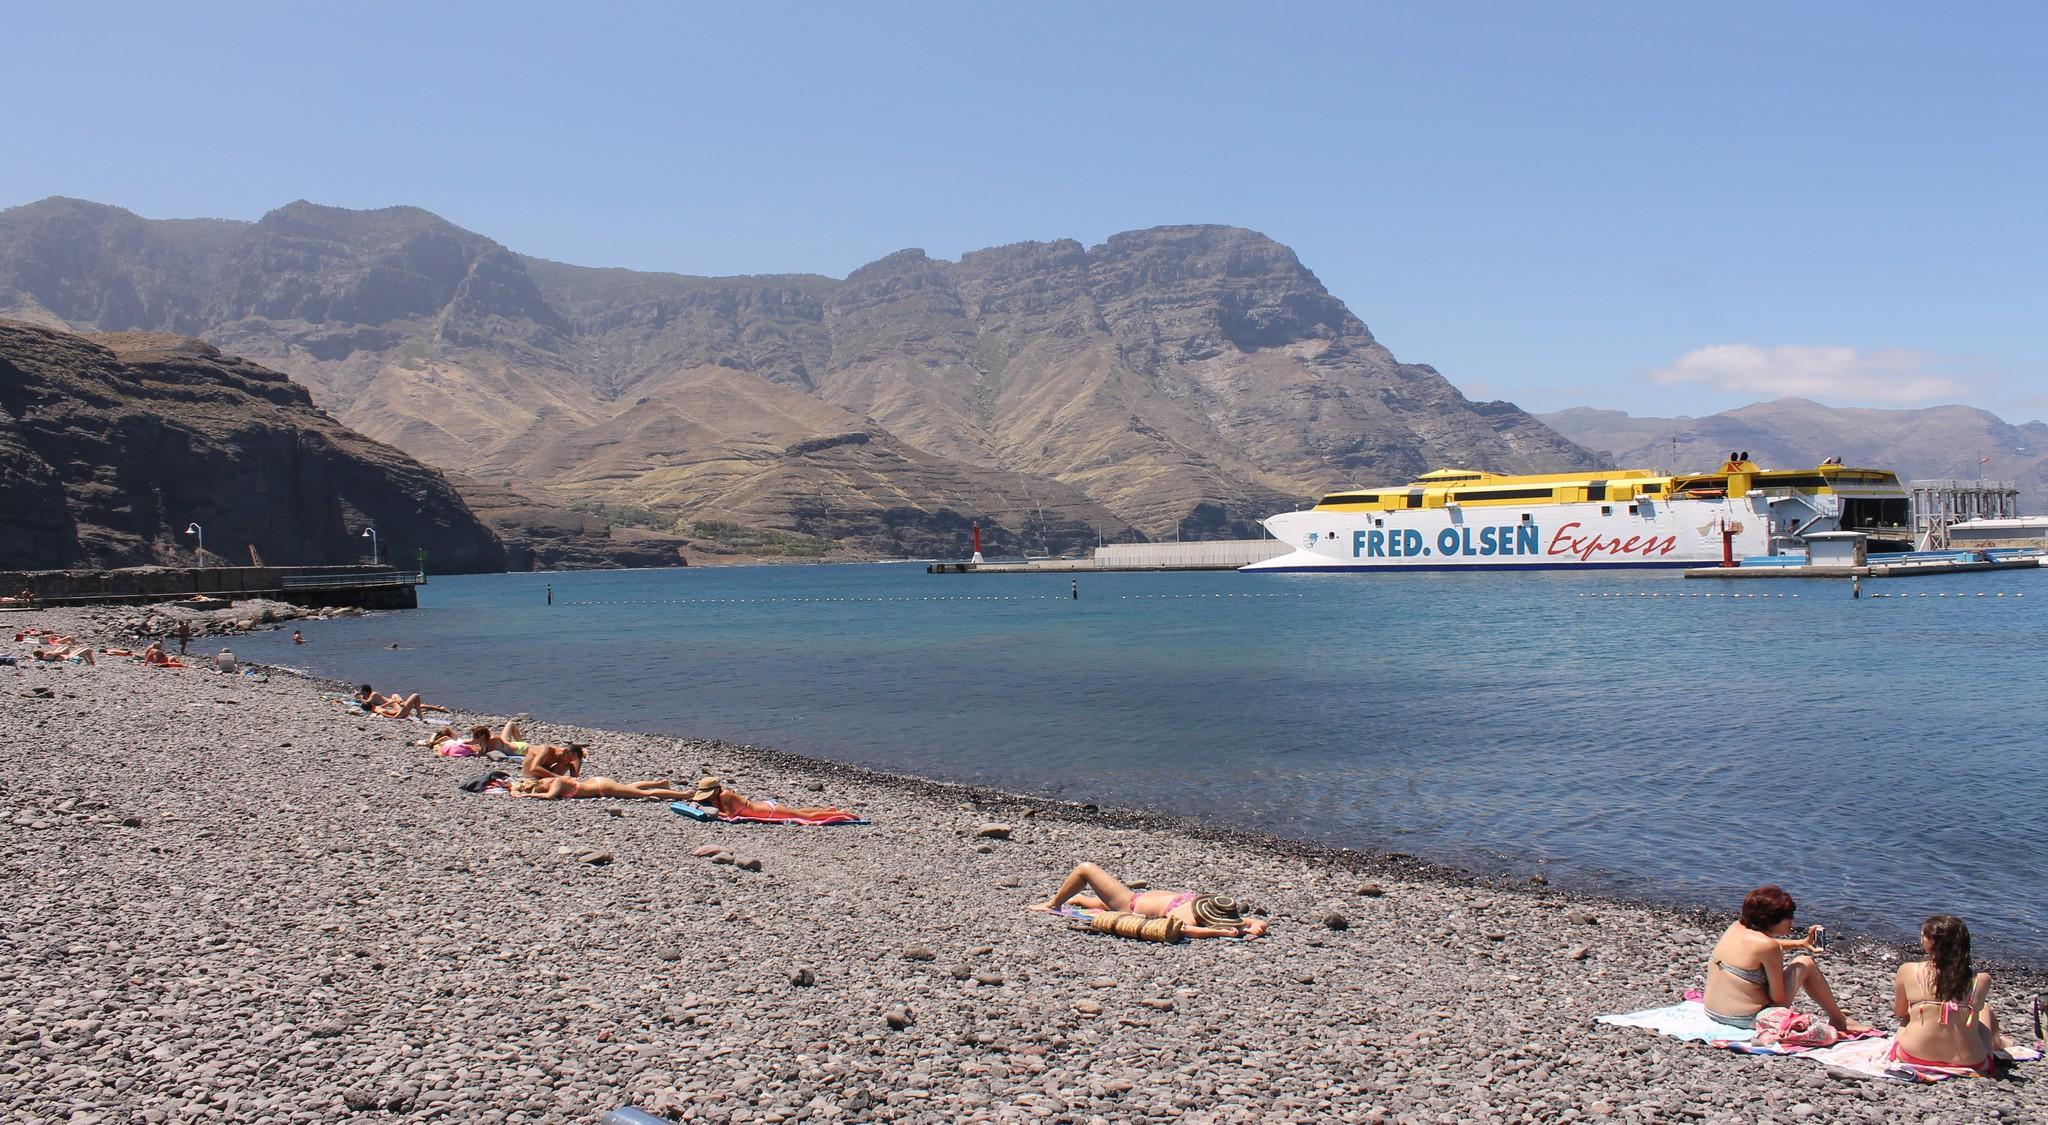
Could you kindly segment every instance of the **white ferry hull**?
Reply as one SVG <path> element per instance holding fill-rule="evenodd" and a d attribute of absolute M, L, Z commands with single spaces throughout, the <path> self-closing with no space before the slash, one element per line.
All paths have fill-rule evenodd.
<path fill-rule="evenodd" d="M 1303 511 L 1278 514 L 1263 521 L 1276 539 L 1294 545 L 1294 552 L 1241 568 L 1247 571 L 1405 571 L 1674 568 L 1718 565 L 1725 557 L 1768 553 L 1773 530 L 1767 505 L 1756 497 L 1730 502 L 1724 499 L 1645 499 L 1628 503 L 1537 504 L 1525 509 L 1497 506 L 1403 510 Z"/>

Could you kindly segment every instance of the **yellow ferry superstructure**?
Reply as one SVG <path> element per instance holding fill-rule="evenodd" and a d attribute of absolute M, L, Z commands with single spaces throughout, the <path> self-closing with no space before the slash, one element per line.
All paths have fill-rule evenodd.
<path fill-rule="evenodd" d="M 1872 550 L 1910 549 L 1909 497 L 1895 473 L 1826 462 L 1811 469 L 1768 471 L 1736 452 L 1716 470 L 1696 473 L 1672 473 L 1643 469 L 1516 475 L 1443 468 L 1401 485 L 1343 490 L 1326 494 L 1313 508 L 1274 515 L 1263 522 L 1276 538 L 1294 546 L 1294 552 L 1241 569 L 1291 571 L 1442 570 L 1706 566 L 1749 555 L 1798 553 L 1809 534 L 1853 530 L 1870 535 Z"/>

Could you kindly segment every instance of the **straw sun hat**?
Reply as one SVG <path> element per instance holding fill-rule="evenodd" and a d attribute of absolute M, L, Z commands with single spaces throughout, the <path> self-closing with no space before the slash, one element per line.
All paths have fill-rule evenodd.
<path fill-rule="evenodd" d="M 702 777 L 697 781 L 695 789 L 690 796 L 690 800 L 695 803 L 702 803 L 715 797 L 722 788 L 722 781 L 716 777 Z"/>

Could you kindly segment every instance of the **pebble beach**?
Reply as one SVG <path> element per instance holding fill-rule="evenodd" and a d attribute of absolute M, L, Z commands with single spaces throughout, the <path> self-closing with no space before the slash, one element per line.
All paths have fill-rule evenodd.
<path fill-rule="evenodd" d="M 0 725 L 12 764 L 0 785 L 8 895 L 0 978 L 0 1120 L 130 1122 L 399 1120 L 591 1122 L 618 1105 L 697 1122 L 1461 1122 L 2048 1121 L 2043 1065 L 1928 1087 L 1839 1079 L 1804 1061 L 1759 1059 L 1594 1023 L 1596 1015 L 1668 1004 L 1699 982 L 1709 946 L 1729 916 L 1589 898 L 1534 884 L 1466 878 L 1415 861 L 1235 834 L 1130 810 L 1103 810 L 876 773 L 751 747 L 564 726 L 534 715 L 530 738 L 591 743 L 587 774 L 631 780 L 721 775 L 746 795 L 853 808 L 872 826 L 816 829 L 700 824 L 653 802 L 523 800 L 461 791 L 488 763 L 438 758 L 416 745 L 434 726 L 351 713 L 334 699 L 347 688 L 275 669 L 250 677 L 101 657 L 101 665 L 0 668 Z M 1093 935 L 1027 909 L 1083 859 L 1154 887 L 1228 891 L 1269 914 L 1266 939 L 1160 945 Z M 1838 939 L 1825 966 L 1849 1013 L 1888 1028 L 1896 948 Z M 134 609 L 9 612 L 0 626 L 54 626 L 107 644 L 133 644 Z M 1990 964 L 1999 1019 L 2020 1038 L 2029 997 L 2048 984 L 2036 968 Z M 457 711 L 453 725 L 504 720 Z"/>

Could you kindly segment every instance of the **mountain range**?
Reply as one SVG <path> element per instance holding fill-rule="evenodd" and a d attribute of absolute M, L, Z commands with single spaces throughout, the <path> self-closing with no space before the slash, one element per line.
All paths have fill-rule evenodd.
<path fill-rule="evenodd" d="M 500 539 L 479 522 L 442 475 L 387 445 L 353 432 L 313 406 L 306 389 L 272 371 L 198 341 L 169 334 L 126 332 L 88 338 L 16 322 L 0 321 L 0 541 L 0 570 L 194 563 L 201 536 L 212 564 L 323 565 L 380 558 L 410 568 L 423 551 L 429 568 L 441 573 L 505 570 L 509 560 Z"/>
<path fill-rule="evenodd" d="M 1091 248 L 1070 240 L 1018 243 L 943 260 L 905 249 L 836 279 L 812 274 L 714 278 L 575 266 L 528 257 L 414 207 L 359 211 L 295 202 L 253 221 L 145 219 L 115 207 L 55 197 L 0 213 L 0 315 L 72 331 L 175 331 L 287 373 L 341 422 L 446 471 L 486 515 L 578 507 L 717 548 L 721 539 L 811 544 L 868 555 L 957 554 L 976 520 L 991 550 L 1062 550 L 1109 538 L 1253 536 L 1257 519 L 1338 486 L 1395 480 L 1447 464 L 1517 472 L 1596 467 L 1602 460 L 1508 402 L 1470 402 L 1430 366 L 1398 362 L 1286 247 L 1247 229 L 1178 225 L 1118 234 Z"/>
<path fill-rule="evenodd" d="M 1809 467 L 1829 456 L 1840 456 L 1850 464 L 1895 470 L 1903 480 L 1938 478 L 2011 480 L 2025 494 L 2037 495 L 2048 486 L 2048 424 L 2032 421 L 2015 425 L 1981 409 L 1954 404 L 1914 409 L 1841 408 L 1801 398 L 1782 398 L 1703 417 L 1636 417 L 1623 412 L 1580 407 L 1538 416 L 1577 444 L 1606 453 L 1617 465 L 1695 470 L 1714 466 L 1731 451 L 1746 451 L 1767 468 Z"/>

